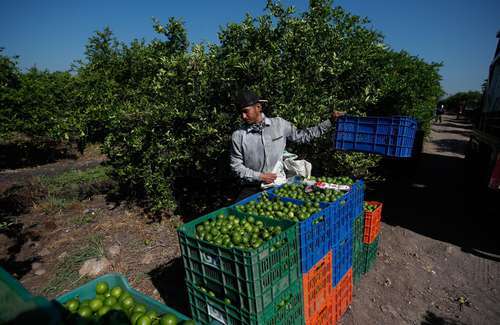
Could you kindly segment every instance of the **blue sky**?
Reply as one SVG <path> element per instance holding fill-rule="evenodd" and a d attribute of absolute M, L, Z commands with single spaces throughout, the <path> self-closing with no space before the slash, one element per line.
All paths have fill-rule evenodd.
<path fill-rule="evenodd" d="M 114 0 L 102 1 L 90 0 L 86 1 L 52 0 L 41 1 L 31 0 L 0 0 L 0 47 L 5 47 L 6 55 L 20 55 L 19 64 L 23 69 L 33 66 L 53 71 L 69 69 L 71 62 L 83 58 L 85 44 L 94 31 L 101 30 L 106 26 L 110 27 L 119 40 L 128 42 L 134 38 L 144 38 L 150 41 L 155 35 L 152 28 L 151 16 L 165 23 L 170 15 L 180 18 L 186 23 L 190 42 L 216 42 L 219 28 L 230 22 L 240 22 L 247 12 L 255 16 L 263 13 L 266 0 L 226 0 L 140 1 Z M 371 20 L 370 26 L 384 34 L 386 43 L 396 50 L 405 50 L 428 61 L 443 62 L 444 66 L 441 70 L 443 87 L 448 94 L 468 90 L 479 90 L 482 82 L 487 76 L 488 67 L 496 45 L 496 33 L 500 28 L 500 0 L 419 0 L 386 0 L 340 0 L 333 2 L 354 14 L 367 17 Z M 283 0 L 284 4 L 293 5 L 301 12 L 308 7 L 308 0 L 297 1 Z"/>

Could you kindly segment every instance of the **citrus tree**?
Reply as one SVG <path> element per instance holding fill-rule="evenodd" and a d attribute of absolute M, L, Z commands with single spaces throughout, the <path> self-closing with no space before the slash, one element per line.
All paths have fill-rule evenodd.
<path fill-rule="evenodd" d="M 270 101 L 265 114 L 284 117 L 300 127 L 311 126 L 327 118 L 334 108 L 355 115 L 386 115 L 401 114 L 415 116 L 424 125 L 429 122 L 436 102 L 441 93 L 438 64 L 428 63 L 405 52 L 395 52 L 385 45 L 381 34 L 366 27 L 367 20 L 353 15 L 327 1 L 311 1 L 308 11 L 299 14 L 292 9 L 269 1 L 264 15 L 257 17 L 248 16 L 240 23 L 227 24 L 219 33 L 220 45 L 189 44 L 182 22 L 172 18 L 165 26 L 155 21 L 154 28 L 160 37 L 149 43 L 135 41 L 128 45 L 115 42 L 109 31 L 90 40 L 86 62 L 82 63 L 79 74 L 86 84 L 88 105 L 89 128 L 100 125 L 105 141 L 105 148 L 123 192 L 140 200 L 155 212 L 180 210 L 189 213 L 197 213 L 227 203 L 226 199 L 235 193 L 235 181 L 229 173 L 228 154 L 230 134 L 240 123 L 232 98 L 242 88 L 251 88 Z M 309 145 L 290 146 L 292 151 L 313 162 L 315 174 L 347 174 L 365 178 L 371 176 L 371 169 L 377 166 L 380 158 L 371 155 L 333 152 L 329 138 L 325 137 Z"/>

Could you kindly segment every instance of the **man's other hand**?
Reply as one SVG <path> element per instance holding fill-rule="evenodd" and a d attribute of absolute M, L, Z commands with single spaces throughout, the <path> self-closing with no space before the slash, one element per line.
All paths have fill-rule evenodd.
<path fill-rule="evenodd" d="M 274 182 L 274 181 L 277 177 L 277 175 L 273 173 L 261 173 L 260 177 L 261 181 L 265 183 L 265 184 L 269 184 Z"/>
<path fill-rule="evenodd" d="M 330 118 L 331 121 L 334 122 L 340 117 L 346 114 L 344 113 L 346 112 L 334 111 L 333 111 Z"/>

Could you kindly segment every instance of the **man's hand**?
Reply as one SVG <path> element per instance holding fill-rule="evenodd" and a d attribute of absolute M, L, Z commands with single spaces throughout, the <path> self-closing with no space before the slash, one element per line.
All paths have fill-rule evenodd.
<path fill-rule="evenodd" d="M 277 177 L 277 175 L 273 173 L 261 173 L 260 177 L 261 181 L 265 183 L 265 184 L 269 184 L 274 182 L 274 181 Z"/>
<path fill-rule="evenodd" d="M 346 112 L 334 111 L 333 111 L 331 115 L 330 119 L 332 122 L 332 123 L 334 122 L 340 117 L 346 114 L 344 113 Z"/>

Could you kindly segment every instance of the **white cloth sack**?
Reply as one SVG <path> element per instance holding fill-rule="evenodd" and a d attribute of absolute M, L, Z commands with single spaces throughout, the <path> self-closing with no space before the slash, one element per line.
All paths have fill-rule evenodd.
<path fill-rule="evenodd" d="M 299 157 L 295 154 L 284 151 L 282 159 L 278 161 L 271 172 L 271 173 L 275 173 L 277 177 L 273 183 L 267 184 L 261 184 L 261 188 L 266 189 L 270 187 L 278 186 L 286 183 L 288 177 L 300 176 L 306 178 L 311 177 L 312 164 L 305 160 L 295 160 Z"/>

